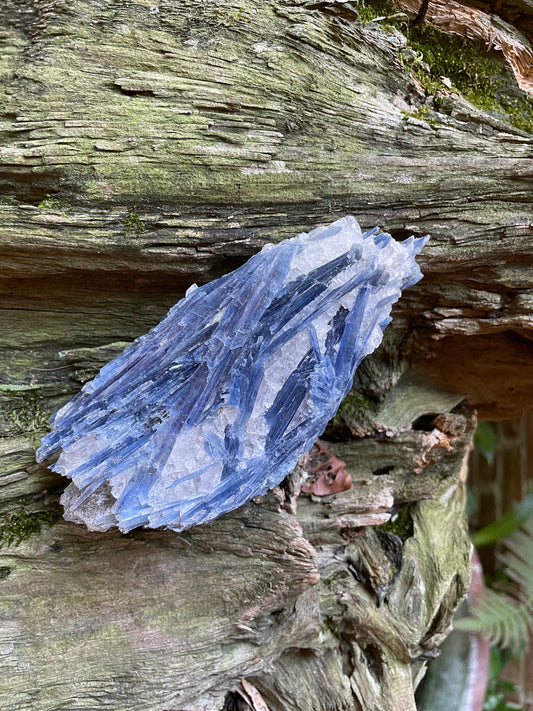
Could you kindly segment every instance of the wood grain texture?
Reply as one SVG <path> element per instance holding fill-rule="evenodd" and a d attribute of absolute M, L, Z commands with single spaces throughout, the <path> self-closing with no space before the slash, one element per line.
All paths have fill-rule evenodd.
<path fill-rule="evenodd" d="M 372 24 L 363 27 L 354 14 L 338 15 L 325 3 L 319 6 L 302 0 L 296 3 L 161 3 L 156 6 L 141 3 L 57 2 L 7 3 L 3 12 L 0 148 L 0 226 L 2 310 L 6 346 L 38 344 L 49 367 L 62 367 L 50 350 L 128 339 L 154 324 L 193 281 L 206 281 L 234 267 L 268 241 L 276 241 L 352 212 L 366 228 L 378 223 L 398 236 L 430 233 L 433 239 L 420 259 L 426 278 L 399 307 L 398 314 L 417 315 L 418 333 L 426 343 L 415 352 L 438 356 L 440 337 L 531 331 L 533 303 L 531 273 L 533 137 L 470 105 L 453 92 L 441 91 L 440 108 L 426 121 L 415 116 L 425 100 L 417 82 L 401 65 L 405 37 Z M 21 370 L 14 364 L 10 382 L 20 382 Z M 519 411 L 531 404 L 531 393 L 516 405 Z M 26 381 L 43 379 L 25 367 Z M 492 398 L 485 414 L 499 415 Z M 457 376 L 456 390 L 464 393 L 464 378 Z"/>
<path fill-rule="evenodd" d="M 468 583 L 469 543 L 463 511 L 464 463 L 476 418 L 459 404 L 465 398 L 487 416 L 509 416 L 532 405 L 533 256 L 531 200 L 533 137 L 445 90 L 425 121 L 418 112 L 429 101 L 403 63 L 404 36 L 372 23 L 363 26 L 353 8 L 325 2 L 266 2 L 49 0 L 7 0 L 0 23 L 0 535 L 35 532 L 26 541 L 2 549 L 0 559 L 0 710 L 220 711 L 226 695 L 244 678 L 259 691 L 271 711 L 386 711 L 413 708 L 413 692 L 427 661 L 445 635 L 453 612 Z M 34 462 L 34 451 L 50 415 L 128 343 L 157 323 L 195 280 L 202 284 L 236 267 L 268 241 L 275 242 L 349 212 L 366 228 L 378 223 L 399 238 L 430 233 L 432 238 L 419 260 L 425 279 L 401 299 L 382 347 L 359 369 L 352 392 L 328 430 L 332 451 L 347 462 L 355 486 L 331 498 L 300 494 L 301 470 L 270 495 L 210 525 L 184 533 L 90 534 L 80 527 L 46 518 L 65 482 Z"/>
<path fill-rule="evenodd" d="M 0 683 L 1 709 L 89 708 L 116 709 L 204 708 L 198 698 L 207 691 L 211 700 L 205 708 L 220 708 L 231 682 L 264 666 L 290 639 L 300 647 L 316 643 L 317 596 L 304 594 L 318 581 L 315 552 L 301 536 L 295 521 L 263 507 L 255 509 L 253 517 L 244 514 L 195 531 L 193 536 L 151 531 L 126 537 L 116 534 L 96 536 L 67 523 L 57 524 L 34 542 L 1 557 L 9 574 L 2 582 L 2 609 L 7 625 L 2 627 L 0 646 L 5 664 Z"/>

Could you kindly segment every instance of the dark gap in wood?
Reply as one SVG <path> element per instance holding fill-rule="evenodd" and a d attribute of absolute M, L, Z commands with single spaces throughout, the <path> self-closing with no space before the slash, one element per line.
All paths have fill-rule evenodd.
<path fill-rule="evenodd" d="M 240 695 L 235 692 L 230 691 L 226 695 L 224 702 L 224 705 L 221 711 L 251 711 L 249 706 L 246 702 Z"/>
<path fill-rule="evenodd" d="M 383 669 L 380 651 L 378 647 L 372 644 L 369 644 L 362 649 L 365 658 L 367 663 L 367 667 L 370 673 L 378 683 L 381 681 L 383 674 Z"/>
<path fill-rule="evenodd" d="M 393 470 L 395 469 L 395 465 L 391 464 L 392 465 L 387 465 L 376 469 L 371 472 L 375 476 L 381 476 L 389 473 Z"/>
<path fill-rule="evenodd" d="M 431 432 L 434 428 L 434 422 L 435 414 L 425 414 L 415 419 L 412 423 L 412 429 L 416 431 L 424 431 Z"/>

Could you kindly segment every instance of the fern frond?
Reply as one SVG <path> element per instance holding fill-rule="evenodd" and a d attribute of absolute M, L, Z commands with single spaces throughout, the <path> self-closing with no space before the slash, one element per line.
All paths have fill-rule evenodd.
<path fill-rule="evenodd" d="M 458 629 L 482 633 L 491 643 L 517 650 L 522 644 L 527 643 L 530 632 L 533 628 L 533 516 L 531 516 L 515 531 L 504 540 L 506 551 L 501 557 L 505 572 L 511 580 L 519 586 L 523 601 L 519 602 L 506 595 L 487 589 L 483 595 L 471 608 L 471 617 L 458 620 L 453 625 Z M 527 509 L 530 505 L 531 493 L 524 501 L 528 499 Z"/>
<path fill-rule="evenodd" d="M 458 629 L 480 633 L 487 637 L 492 644 L 497 644 L 504 647 L 511 647 L 516 650 L 527 641 L 530 628 L 533 624 L 533 601 L 520 604 L 516 603 L 506 596 L 488 589 L 480 600 L 473 606 L 470 618 L 464 618 L 454 622 L 454 627 Z"/>
<path fill-rule="evenodd" d="M 504 542 L 506 547 L 506 552 L 500 557 L 503 563 L 507 574 L 520 585 L 528 600 L 533 607 L 533 518 L 530 518 L 521 528 L 511 534 Z"/>

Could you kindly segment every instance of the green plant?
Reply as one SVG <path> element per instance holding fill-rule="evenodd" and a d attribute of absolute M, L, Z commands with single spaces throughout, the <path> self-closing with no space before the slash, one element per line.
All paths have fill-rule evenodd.
<path fill-rule="evenodd" d="M 379 531 L 385 531 L 393 534 L 405 541 L 413 535 L 413 522 L 411 508 L 408 504 L 404 504 L 399 510 L 395 516 L 385 523 L 375 527 Z"/>
<path fill-rule="evenodd" d="M 21 396 L 14 399 L 14 402 L 18 402 L 19 406 L 13 409 L 9 414 L 9 418 L 13 426 L 22 433 L 26 434 L 30 434 L 47 428 L 51 412 L 45 408 L 45 402 L 40 394 L 27 390 L 22 392 Z"/>
<path fill-rule="evenodd" d="M 516 711 L 521 708 L 514 704 L 510 705 L 505 696 L 508 693 L 512 693 L 517 691 L 518 687 L 513 683 L 501 678 L 502 673 L 506 664 L 515 657 L 509 650 L 503 650 L 493 645 L 490 651 L 490 661 L 487 688 L 483 709 L 483 711 Z"/>
<path fill-rule="evenodd" d="M 229 12 L 221 9 L 215 9 L 214 13 L 217 20 L 216 25 L 219 26 L 229 27 L 233 24 L 240 22 L 250 22 L 250 19 L 244 15 L 244 8 L 241 7 L 233 12 Z"/>
<path fill-rule="evenodd" d="M 521 130 L 533 133 L 533 100 L 518 87 L 511 71 L 501 57 L 489 54 L 484 46 L 470 39 L 453 34 L 446 33 L 431 25 L 423 24 L 410 25 L 406 15 L 400 12 L 392 0 L 359 0 L 357 7 L 360 22 L 365 26 L 372 22 L 385 29 L 394 27 L 406 35 L 407 45 L 400 55 L 400 59 L 405 69 L 415 76 L 429 95 L 435 95 L 444 90 L 454 90 L 460 93 L 479 109 L 493 113 L 501 120 L 510 124 Z"/>
<path fill-rule="evenodd" d="M 513 510 L 496 521 L 489 524 L 473 534 L 472 535 L 472 541 L 477 548 L 492 543 L 509 535 L 533 517 L 533 491 L 527 494 L 522 500 Z"/>
<path fill-rule="evenodd" d="M 404 116 L 413 118 L 424 121 L 430 125 L 436 125 L 437 121 L 432 117 L 432 112 L 431 108 L 427 105 L 423 105 L 418 111 L 414 112 L 401 111 Z"/>
<path fill-rule="evenodd" d="M 408 25 L 408 17 L 406 13 L 399 11 L 393 0 L 359 0 L 357 6 L 358 20 L 365 26 L 372 22 L 379 23 L 382 28 L 390 31 L 393 27 L 401 31 L 405 32 Z"/>
<path fill-rule="evenodd" d="M 516 650 L 526 643 L 533 624 L 533 518 L 530 517 L 522 526 L 505 539 L 506 552 L 502 557 L 504 571 L 513 586 L 507 593 L 499 593 L 489 587 L 480 599 L 472 608 L 470 617 L 456 621 L 455 626 L 459 629 L 481 633 L 493 643 Z"/>
<path fill-rule="evenodd" d="M 478 423 L 474 436 L 474 444 L 476 448 L 482 455 L 490 466 L 493 464 L 496 445 L 496 436 L 493 427 L 489 422 L 482 421 Z"/>
<path fill-rule="evenodd" d="M 17 545 L 26 540 L 31 536 L 39 533 L 44 525 L 52 526 L 61 516 L 61 510 L 58 503 L 49 510 L 45 511 L 32 512 L 29 508 L 30 503 L 26 500 L 22 500 L 13 508 L 8 510 L 4 508 L 0 513 L 0 548 L 6 546 Z"/>
<path fill-rule="evenodd" d="M 124 219 L 123 223 L 126 229 L 125 232 L 126 237 L 133 233 L 137 238 L 144 231 L 146 227 L 144 222 L 142 222 L 136 209 L 135 205 L 129 209 Z"/>
<path fill-rule="evenodd" d="M 435 93 L 446 86 L 444 82 L 448 79 L 448 85 L 458 91 L 474 105 L 483 110 L 495 113 L 503 120 L 522 130 L 533 132 L 533 102 L 525 93 L 518 88 L 510 70 L 502 59 L 491 55 L 479 44 L 469 39 L 446 33 L 430 25 L 418 25 L 410 30 L 408 37 L 408 46 L 423 57 L 423 62 L 412 68 L 414 73 L 429 93 Z"/>
<path fill-rule="evenodd" d="M 36 206 L 40 209 L 43 209 L 59 211 L 65 210 L 69 208 L 69 203 L 63 198 L 58 195 L 47 194 L 45 198 Z"/>

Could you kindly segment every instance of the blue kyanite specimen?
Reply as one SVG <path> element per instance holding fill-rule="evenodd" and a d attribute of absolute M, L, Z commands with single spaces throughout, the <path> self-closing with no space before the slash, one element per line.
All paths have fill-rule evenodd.
<path fill-rule="evenodd" d="M 275 245 L 267 245 L 238 270 L 199 288 L 192 286 L 161 323 L 141 337 L 109 364 L 52 418 L 53 430 L 43 438 L 37 457 L 39 462 L 59 452 L 54 470 L 72 479 L 62 498 L 67 519 L 86 524 L 92 531 L 117 526 L 124 532 L 137 527 L 166 527 L 178 531 L 218 517 L 279 483 L 313 445 L 351 387 L 355 370 L 363 357 L 379 345 L 393 303 L 399 299 L 402 290 L 422 278 L 414 259 L 427 238 L 412 239 L 399 243 L 375 229 L 363 235 L 354 217 L 348 217 Z"/>

